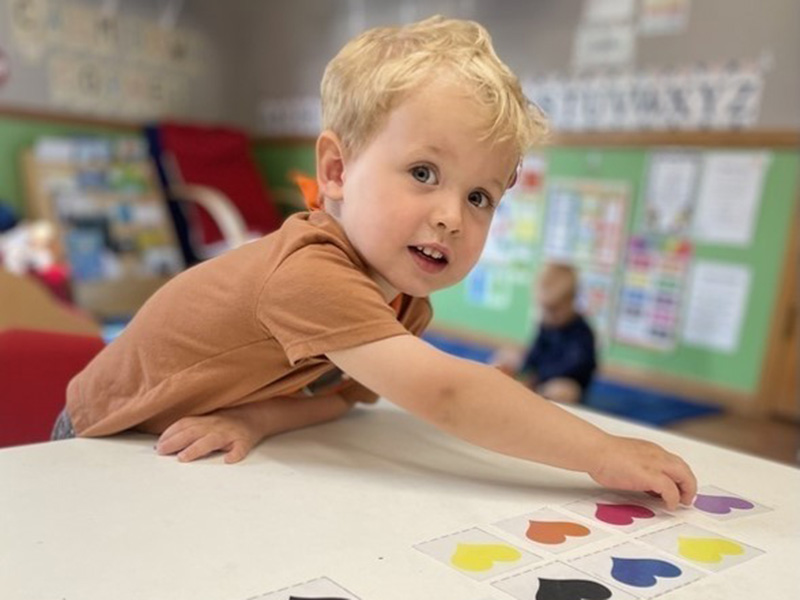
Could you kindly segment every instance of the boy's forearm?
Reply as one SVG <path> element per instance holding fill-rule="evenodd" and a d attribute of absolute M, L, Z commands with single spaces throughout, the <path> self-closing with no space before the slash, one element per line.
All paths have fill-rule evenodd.
<path fill-rule="evenodd" d="M 458 361 L 451 383 L 434 387 L 434 401 L 437 407 L 429 415 L 431 421 L 441 428 L 465 440 L 498 452 L 571 470 L 590 472 L 600 459 L 600 450 L 609 436 L 605 432 L 530 391 L 518 382 L 491 367 Z"/>

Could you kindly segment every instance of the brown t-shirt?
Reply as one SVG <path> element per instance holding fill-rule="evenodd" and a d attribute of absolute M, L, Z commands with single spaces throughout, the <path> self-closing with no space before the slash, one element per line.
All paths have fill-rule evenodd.
<path fill-rule="evenodd" d="M 157 434 L 180 418 L 297 392 L 334 368 L 324 354 L 398 335 L 421 333 L 433 315 L 427 298 L 402 297 L 397 310 L 389 305 L 337 222 L 324 212 L 294 214 L 278 231 L 185 271 L 163 286 L 147 301 L 121 335 L 69 383 L 66 408 L 80 436 L 102 436 L 133 428 Z M 372 401 L 377 395 L 351 380 L 338 393 L 352 401 Z"/>

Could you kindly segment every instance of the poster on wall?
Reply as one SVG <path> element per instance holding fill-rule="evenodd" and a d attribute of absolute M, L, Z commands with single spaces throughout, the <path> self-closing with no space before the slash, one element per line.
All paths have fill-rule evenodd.
<path fill-rule="evenodd" d="M 601 67 L 627 67 L 634 63 L 636 42 L 635 29 L 631 23 L 612 23 L 599 25 L 583 26 L 579 27 L 575 36 L 573 54 L 573 65 L 577 70 Z"/>
<path fill-rule="evenodd" d="M 641 0 L 639 15 L 638 31 L 640 35 L 655 35 L 678 34 L 684 32 L 688 25 L 690 8 L 691 4 L 690 0 Z"/>
<path fill-rule="evenodd" d="M 770 162 L 769 152 L 715 152 L 706 154 L 693 225 L 693 236 L 696 241 L 710 244 L 744 246 L 750 246 L 757 220 L 765 174 Z"/>
<path fill-rule="evenodd" d="M 624 232 L 626 208 L 631 190 L 626 182 L 573 179 L 559 179 L 550 182 L 547 189 L 547 213 L 545 219 L 544 253 L 547 258 L 584 265 L 611 267 L 617 264 Z"/>
<path fill-rule="evenodd" d="M 696 262 L 692 269 L 688 289 L 686 317 L 682 333 L 683 341 L 687 344 L 730 353 L 735 352 L 739 345 L 739 340 L 751 283 L 751 270 L 743 265 L 704 260 Z"/>
<path fill-rule="evenodd" d="M 701 169 L 701 158 L 698 154 L 689 152 L 660 152 L 650 155 L 644 195 L 644 209 L 642 229 L 649 233 L 684 236 L 689 234 L 695 201 L 697 184 Z"/>
<path fill-rule="evenodd" d="M 576 303 L 581 314 L 589 319 L 601 343 L 607 343 L 611 330 L 614 304 L 613 300 L 615 289 L 615 279 L 613 271 L 588 268 L 579 269 L 578 295 Z"/>
<path fill-rule="evenodd" d="M 597 23 L 630 20 L 633 16 L 636 4 L 636 0 L 585 0 L 582 18 L 584 22 Z"/>
<path fill-rule="evenodd" d="M 468 303 L 486 309 L 500 311 L 507 310 L 511 305 L 513 298 L 513 277 L 508 267 L 493 266 L 479 263 L 473 269 L 465 280 L 465 287 L 466 299 Z"/>
<path fill-rule="evenodd" d="M 686 238 L 636 235 L 630 238 L 615 327 L 615 338 L 624 343 L 667 352 L 675 347 L 678 332 L 681 301 L 687 272 L 692 253 L 691 243 Z"/>
<path fill-rule="evenodd" d="M 196 30 L 164 24 L 162 19 L 144 18 L 122 14 L 115 3 L 55 2 L 47 0 L 0 0 L 0 9 L 8 14 L 12 46 L 8 49 L 35 66 L 41 66 L 46 77 L 48 100 L 53 105 L 96 115 L 121 115 L 142 119 L 150 119 L 183 112 L 193 103 L 192 89 L 195 77 L 203 76 L 201 65 L 208 64 L 209 47 L 206 38 Z"/>
<path fill-rule="evenodd" d="M 8 15 L 11 32 L 15 48 L 25 60 L 32 64 L 36 64 L 41 61 L 47 48 L 48 23 L 50 12 L 50 5 L 48 0 L 8 0 L 6 10 Z"/>

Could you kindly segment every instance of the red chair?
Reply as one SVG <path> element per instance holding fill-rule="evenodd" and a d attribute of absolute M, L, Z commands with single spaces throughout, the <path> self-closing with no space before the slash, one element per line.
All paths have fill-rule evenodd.
<path fill-rule="evenodd" d="M 0 331 L 0 447 L 48 441 L 55 420 L 65 403 L 66 387 L 72 377 L 85 367 L 105 345 L 101 337 L 23 329 L 8 329 Z"/>
<path fill-rule="evenodd" d="M 152 153 L 168 198 L 172 201 L 193 201 L 180 203 L 188 231 L 182 232 L 182 224 L 178 224 L 178 232 L 181 237 L 185 254 L 189 249 L 197 258 L 206 258 L 249 239 L 260 237 L 277 229 L 283 220 L 252 156 L 250 140 L 245 133 L 229 127 L 214 127 L 173 123 L 162 123 L 145 128 Z M 246 231 L 244 240 L 237 232 Z"/>

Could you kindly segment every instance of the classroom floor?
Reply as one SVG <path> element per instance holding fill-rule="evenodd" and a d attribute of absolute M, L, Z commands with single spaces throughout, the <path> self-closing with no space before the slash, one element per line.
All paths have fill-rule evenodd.
<path fill-rule="evenodd" d="M 692 438 L 794 466 L 800 466 L 800 424 L 779 420 L 755 418 L 732 414 L 724 414 L 685 420 L 664 428 L 672 432 Z"/>

